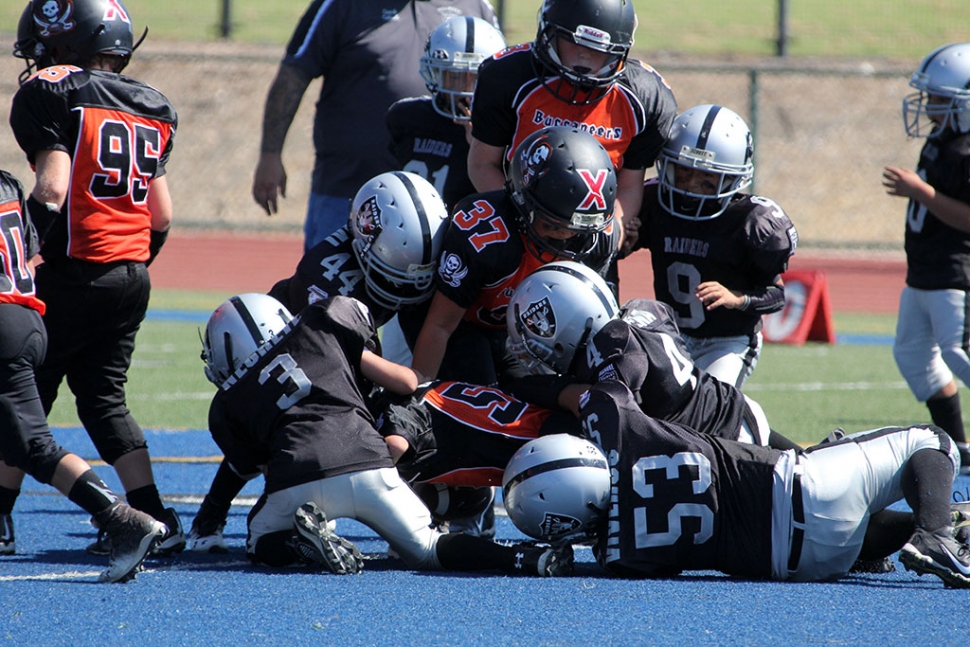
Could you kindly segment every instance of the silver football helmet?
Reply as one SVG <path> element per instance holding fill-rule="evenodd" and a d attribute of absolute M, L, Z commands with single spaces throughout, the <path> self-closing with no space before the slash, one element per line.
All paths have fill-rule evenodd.
<path fill-rule="evenodd" d="M 735 112 L 723 106 L 706 104 L 693 107 L 680 114 L 674 121 L 670 137 L 658 157 L 657 168 L 659 179 L 658 191 L 661 203 L 672 215 L 687 219 L 705 220 L 715 218 L 725 211 L 732 197 L 749 186 L 753 176 L 753 145 L 751 132 L 744 120 Z M 676 180 L 677 166 L 697 169 L 718 176 L 710 193 L 704 193 L 678 188 Z"/>
<path fill-rule="evenodd" d="M 364 274 L 367 292 L 377 305 L 396 311 L 405 305 L 421 303 L 431 296 L 437 258 L 440 253 L 449 217 L 446 207 L 436 189 L 422 177 L 408 172 L 397 171 L 383 173 L 371 179 L 360 188 L 352 203 L 349 226 L 353 236 L 352 247 Z"/>
<path fill-rule="evenodd" d="M 436 112 L 448 118 L 460 121 L 471 121 L 471 103 L 477 81 L 478 69 L 481 62 L 505 48 L 506 44 L 503 34 L 487 21 L 477 17 L 459 16 L 446 21 L 432 31 L 425 48 L 425 53 L 420 62 L 420 72 L 433 99 L 432 103 Z"/>
<path fill-rule="evenodd" d="M 604 518 L 608 510 L 611 480 L 607 459 L 601 450 L 588 440 L 566 434 L 551 434 L 532 440 L 521 447 L 509 461 L 503 475 L 503 499 L 509 517 L 520 531 L 529 536 L 544 541 L 552 542 L 590 538 L 594 534 L 597 523 Z"/>
<path fill-rule="evenodd" d="M 587 266 L 571 261 L 561 261 L 543 265 L 522 280 L 516 288 L 506 311 L 509 349 L 531 373 L 571 373 L 577 352 L 584 352 L 589 339 L 611 320 L 619 316 L 619 307 L 613 293 L 603 278 Z"/>
<path fill-rule="evenodd" d="M 970 133 L 970 43 L 956 43 L 939 47 L 926 57 L 911 78 L 909 85 L 918 91 L 903 98 L 903 118 L 907 135 L 911 137 L 934 137 L 948 130 L 957 134 Z"/>
<path fill-rule="evenodd" d="M 208 321 L 202 341 L 202 358 L 205 363 L 205 376 L 219 387 L 258 349 L 283 330 L 293 317 L 282 303 L 267 295 L 256 293 L 244 293 L 230 298 L 215 309 Z"/>

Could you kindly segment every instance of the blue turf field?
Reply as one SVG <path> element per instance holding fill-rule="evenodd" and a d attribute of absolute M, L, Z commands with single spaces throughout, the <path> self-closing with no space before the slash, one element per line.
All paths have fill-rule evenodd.
<path fill-rule="evenodd" d="M 338 521 L 338 530 L 371 556 L 362 575 L 341 577 L 297 571 L 268 571 L 251 567 L 244 557 L 246 504 L 233 507 L 226 532 L 232 551 L 227 555 L 183 554 L 172 559 L 148 561 L 135 581 L 120 586 L 94 583 L 105 561 L 87 555 L 83 548 L 95 537 L 85 515 L 54 491 L 28 478 L 15 511 L 18 555 L 0 558 L 0 645 L 417 645 L 766 644 L 965 644 L 967 635 L 960 621 L 970 597 L 966 591 L 945 590 L 937 578 L 918 577 L 902 569 L 890 575 L 852 576 L 832 584 L 797 584 L 737 581 L 709 572 L 671 580 L 634 582 L 599 578 L 589 549 L 578 550 L 576 575 L 559 580 L 408 572 L 382 555 L 386 545 L 363 525 L 347 520 Z M 205 431 L 147 431 L 160 492 L 177 508 L 187 528 L 216 468 L 217 449 Z M 54 432 L 66 446 L 89 458 L 96 455 L 82 430 L 60 428 Z M 498 518 L 499 539 L 522 538 L 507 519 Z M 112 470 L 100 466 L 97 470 L 112 487 L 119 487 Z M 959 477 L 956 486 L 961 492 L 970 487 L 970 477 Z M 259 483 L 250 483 L 242 496 L 258 495 Z"/>

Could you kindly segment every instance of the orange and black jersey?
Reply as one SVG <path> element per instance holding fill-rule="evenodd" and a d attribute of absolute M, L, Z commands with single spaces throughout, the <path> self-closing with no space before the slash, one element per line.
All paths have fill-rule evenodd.
<path fill-rule="evenodd" d="M 524 402 L 501 390 L 460 382 L 434 382 L 408 398 L 396 398 L 385 404 L 379 415 L 378 430 L 382 436 L 400 435 L 408 441 L 410 448 L 396 465 L 403 476 L 410 483 L 425 482 L 441 483 L 451 486 L 501 486 L 504 469 L 514 453 L 528 441 L 548 433 L 581 433 L 578 420 L 566 412 L 554 411 Z"/>
<path fill-rule="evenodd" d="M 743 394 L 733 386 L 723 383 L 695 366 L 683 342 L 672 311 L 667 304 L 647 299 L 634 299 L 625 304 L 620 318 L 609 322 L 594 335 L 586 347 L 585 362 L 580 362 L 576 374 L 578 382 L 591 384 L 607 380 L 619 380 L 632 391 L 640 409 L 651 417 L 682 424 L 700 433 L 737 440 L 746 415 L 753 418 Z"/>
<path fill-rule="evenodd" d="M 611 380 L 593 385 L 581 410 L 584 428 L 609 458 L 612 478 L 609 518 L 602 524 L 594 552 L 600 564 L 615 574 L 628 577 L 666 577 L 690 570 L 719 570 L 733 576 L 771 578 L 772 505 L 774 470 L 782 451 L 696 433 L 688 427 L 649 417 L 639 409 L 631 392 L 621 383 Z"/>
<path fill-rule="evenodd" d="M 208 421 L 211 434 L 231 465 L 241 474 L 254 474 L 265 464 L 267 493 L 341 474 L 393 466 L 384 439 L 377 433 L 363 394 L 371 385 L 360 374 L 361 355 L 375 334 L 370 317 L 355 300 L 339 296 L 307 306 L 276 337 L 239 368 L 221 387 L 211 402 Z"/>
<path fill-rule="evenodd" d="M 39 151 L 58 150 L 67 152 L 72 160 L 70 189 L 62 213 L 43 242 L 42 254 L 46 260 L 61 256 L 99 263 L 119 261 L 144 261 L 148 259 L 151 217 L 148 207 L 150 182 L 164 174 L 177 124 L 177 113 L 163 94 L 148 85 L 116 73 L 65 66 L 53 66 L 37 72 L 14 95 L 10 120 L 16 139 L 32 165 Z"/>
<path fill-rule="evenodd" d="M 12 175 L 0 169 L 0 303 L 10 303 L 22 305 L 34 309 L 42 315 L 45 313 L 45 304 L 37 298 L 33 273 L 27 262 L 38 252 L 38 243 L 35 231 L 27 213 L 23 188 L 20 182 Z"/>
<path fill-rule="evenodd" d="M 435 289 L 466 310 L 464 317 L 473 323 L 491 329 L 505 329 L 505 312 L 514 289 L 524 277 L 545 263 L 555 260 L 546 253 L 541 261 L 531 250 L 532 244 L 519 229 L 515 208 L 505 190 L 470 195 L 458 203 L 445 237 L 435 280 Z M 596 248 L 583 262 L 600 273 L 604 273 L 616 251 L 616 228 L 612 226 L 597 235 Z"/>
<path fill-rule="evenodd" d="M 473 103 L 473 136 L 487 145 L 507 148 L 506 157 L 510 160 L 516 146 L 533 132 L 549 126 L 572 126 L 594 135 L 610 154 L 615 168 L 644 169 L 653 164 L 667 139 L 678 108 L 671 89 L 656 71 L 636 60 L 628 60 L 620 77 L 602 99 L 587 105 L 573 105 L 563 101 L 544 88 L 536 77 L 532 45 L 526 44 L 509 48 L 487 60 L 481 65 Z M 550 77 L 546 83 L 559 83 L 559 77 Z"/>
<path fill-rule="evenodd" d="M 453 209 L 459 200 L 477 191 L 468 177 L 467 162 L 469 148 L 465 127 L 436 112 L 433 106 L 431 97 L 416 97 L 398 100 L 388 110 L 386 119 L 390 140 L 390 150 L 399 163 L 401 170 L 412 172 L 426 179 L 436 188 L 449 211 Z"/>

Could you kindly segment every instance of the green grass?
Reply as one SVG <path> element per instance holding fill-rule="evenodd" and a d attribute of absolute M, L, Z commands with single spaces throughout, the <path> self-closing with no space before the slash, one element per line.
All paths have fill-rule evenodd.
<path fill-rule="evenodd" d="M 837 426 L 853 431 L 888 425 L 929 422 L 926 409 L 911 396 L 896 368 L 889 345 L 829 345 L 812 343 L 801 346 L 767 345 L 745 392 L 763 405 L 773 428 L 804 444 L 817 442 Z M 129 406 L 138 422 L 145 428 L 206 428 L 208 402 L 215 389 L 203 376 L 198 329 L 205 324 L 153 320 L 145 323 L 138 339 L 128 387 Z M 152 310 L 185 310 L 198 314 L 198 321 L 203 322 L 211 310 L 230 295 L 221 293 L 157 290 L 153 292 Z M 894 315 L 835 315 L 836 330 L 842 334 L 892 335 L 895 324 Z M 64 387 L 49 420 L 55 425 L 78 425 L 69 392 Z"/>
<path fill-rule="evenodd" d="M 965 41 L 970 20 L 970 2 L 963 0 L 815 0 L 808 2 L 789 2 L 789 55 L 796 56 L 921 58 L 934 46 L 948 42 Z M 634 0 L 640 17 L 635 50 L 642 56 L 650 52 L 664 51 L 695 55 L 772 55 L 776 52 L 778 0 L 696 0 L 692 2 L 659 3 Z M 193 41 L 218 39 L 222 0 L 193 1 L 189 0 L 126 0 L 138 34 L 145 25 L 150 26 L 152 38 Z M 232 0 L 233 39 L 244 42 L 284 44 L 308 4 L 307 0 Z M 505 0 L 505 33 L 510 44 L 533 39 L 540 0 Z M 24 3 L 12 1 L 0 5 L 0 31 L 14 33 Z"/>

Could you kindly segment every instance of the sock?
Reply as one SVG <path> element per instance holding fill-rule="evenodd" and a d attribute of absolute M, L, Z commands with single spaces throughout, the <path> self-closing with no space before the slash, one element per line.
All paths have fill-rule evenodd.
<path fill-rule="evenodd" d="M 16 501 L 16 500 L 20 493 L 20 489 L 14 490 L 0 486 L 0 515 L 11 515 Z"/>
<path fill-rule="evenodd" d="M 911 537 L 915 529 L 914 515 L 910 512 L 885 509 L 872 515 L 867 527 L 859 559 L 864 560 L 872 560 L 887 557 L 899 551 Z"/>
<path fill-rule="evenodd" d="M 138 488 L 127 493 L 126 497 L 130 506 L 146 513 L 158 520 L 162 519 L 165 515 L 165 509 L 162 503 L 156 486 L 152 484 Z"/>
<path fill-rule="evenodd" d="M 511 573 L 515 571 L 516 554 L 520 552 L 513 548 L 496 543 L 484 538 L 460 533 L 443 535 L 439 537 L 436 547 L 436 554 L 439 562 L 444 570 L 461 571 L 474 571 L 497 570 Z"/>
<path fill-rule="evenodd" d="M 292 544 L 294 530 L 281 530 L 262 535 L 255 545 L 253 553 L 248 555 L 251 561 L 273 567 L 286 567 L 301 563 L 298 554 Z"/>
<path fill-rule="evenodd" d="M 967 439 L 962 419 L 962 412 L 960 403 L 959 392 L 944 398 L 929 399 L 926 403 L 934 424 L 940 427 L 957 443 L 966 443 Z"/>
<path fill-rule="evenodd" d="M 953 480 L 953 467 L 947 454 L 934 449 L 923 449 L 914 453 L 909 459 L 903 469 L 902 478 L 902 488 L 907 502 L 914 512 L 914 518 L 916 526 L 930 532 L 934 532 L 951 524 L 950 510 L 951 487 Z"/>
<path fill-rule="evenodd" d="M 89 469 L 77 478 L 72 486 L 68 495 L 69 500 L 79 506 L 93 517 L 97 517 L 119 499 L 96 474 L 93 469 Z"/>

